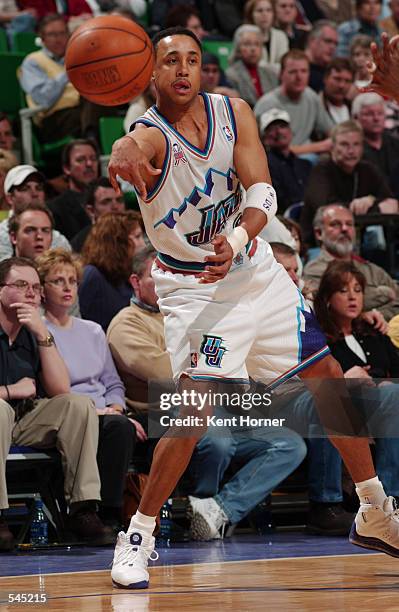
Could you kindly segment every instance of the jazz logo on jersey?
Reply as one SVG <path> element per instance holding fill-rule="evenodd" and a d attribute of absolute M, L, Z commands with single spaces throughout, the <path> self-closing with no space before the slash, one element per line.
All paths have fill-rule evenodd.
<path fill-rule="evenodd" d="M 181 161 L 184 164 L 188 163 L 184 153 L 184 152 L 180 144 L 178 143 L 173 143 L 174 166 L 178 166 Z"/>
<path fill-rule="evenodd" d="M 231 131 L 231 130 L 228 125 L 227 125 L 223 127 L 223 130 L 226 137 L 227 141 L 232 141 L 233 139 L 233 135 Z"/>
<path fill-rule="evenodd" d="M 222 346 L 223 339 L 221 337 L 206 335 L 204 335 L 202 343 L 200 348 L 200 352 L 205 356 L 205 361 L 206 365 L 213 367 L 221 368 L 221 362 L 224 355 L 227 350 L 226 347 Z"/>

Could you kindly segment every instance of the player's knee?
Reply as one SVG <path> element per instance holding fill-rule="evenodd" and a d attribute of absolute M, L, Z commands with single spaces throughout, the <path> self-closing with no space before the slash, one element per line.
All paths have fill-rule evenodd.
<path fill-rule="evenodd" d="M 303 378 L 313 378 L 336 379 L 343 378 L 343 373 L 342 369 L 340 365 L 332 355 L 328 355 L 322 359 L 312 366 L 306 369 L 303 373 Z"/>

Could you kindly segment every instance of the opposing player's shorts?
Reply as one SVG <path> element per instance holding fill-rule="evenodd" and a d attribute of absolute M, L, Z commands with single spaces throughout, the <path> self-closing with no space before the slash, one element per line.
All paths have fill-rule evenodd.
<path fill-rule="evenodd" d="M 161 269 L 154 263 L 152 274 L 155 281 L 161 311 L 165 318 L 165 331 L 166 345 L 170 354 L 175 381 L 184 373 L 197 380 L 227 379 L 238 382 L 247 382 L 249 377 L 274 387 L 330 353 L 328 347 L 312 311 L 282 265 L 277 263 L 268 244 L 258 238 L 256 253 L 241 266 L 236 263 L 224 279 L 212 284 L 200 284 L 197 276 L 175 273 Z"/>

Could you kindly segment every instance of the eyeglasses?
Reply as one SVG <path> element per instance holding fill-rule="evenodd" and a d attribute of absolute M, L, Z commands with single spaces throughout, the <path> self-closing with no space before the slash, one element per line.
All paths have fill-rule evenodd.
<path fill-rule="evenodd" d="M 44 32 L 43 34 L 43 38 L 61 38 L 70 36 L 68 31 L 60 31 L 58 32 Z"/>
<path fill-rule="evenodd" d="M 40 294 L 42 289 L 42 287 L 40 283 L 36 283 L 32 284 L 26 281 L 22 280 L 18 281 L 13 282 L 15 283 L 4 283 L 0 285 L 0 286 L 5 287 L 13 287 L 19 291 L 22 292 L 26 292 L 28 288 L 34 290 L 32 291 L 36 294 Z"/>
<path fill-rule="evenodd" d="M 61 287 L 64 288 L 68 286 L 75 287 L 79 284 L 78 283 L 77 279 L 71 279 L 58 278 L 54 279 L 49 279 L 45 281 L 45 284 L 50 284 L 57 287 Z"/>

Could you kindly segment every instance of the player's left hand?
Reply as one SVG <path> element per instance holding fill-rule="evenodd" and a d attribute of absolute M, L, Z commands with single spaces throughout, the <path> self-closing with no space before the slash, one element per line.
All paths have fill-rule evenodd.
<path fill-rule="evenodd" d="M 233 258 L 233 251 L 231 246 L 224 235 L 218 235 L 212 242 L 215 251 L 215 255 L 206 256 L 205 261 L 211 265 L 206 266 L 205 271 L 201 273 L 199 283 L 213 283 L 225 277 L 231 267 Z"/>

